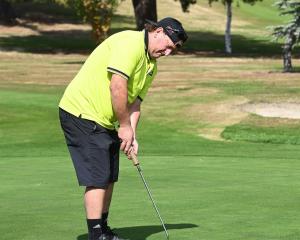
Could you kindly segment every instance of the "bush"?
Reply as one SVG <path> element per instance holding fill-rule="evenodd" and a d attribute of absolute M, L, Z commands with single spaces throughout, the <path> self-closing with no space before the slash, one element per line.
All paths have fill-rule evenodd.
<path fill-rule="evenodd" d="M 109 31 L 113 14 L 119 4 L 120 0 L 67 0 L 68 5 L 74 7 L 78 15 L 86 22 L 92 25 L 92 29 L 93 37 L 97 43 L 101 43 L 103 40 L 107 38 L 108 31 Z"/>

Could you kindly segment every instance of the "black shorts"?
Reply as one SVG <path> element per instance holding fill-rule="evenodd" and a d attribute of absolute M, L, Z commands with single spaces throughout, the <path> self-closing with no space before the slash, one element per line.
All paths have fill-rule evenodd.
<path fill-rule="evenodd" d="M 107 129 L 92 121 L 75 116 L 59 108 L 59 115 L 61 124 L 69 151 L 72 159 L 78 180 L 79 185 L 84 186 L 92 186 L 106 189 L 110 183 L 116 182 L 118 180 L 119 168 L 119 153 L 120 143 L 117 131 Z"/>

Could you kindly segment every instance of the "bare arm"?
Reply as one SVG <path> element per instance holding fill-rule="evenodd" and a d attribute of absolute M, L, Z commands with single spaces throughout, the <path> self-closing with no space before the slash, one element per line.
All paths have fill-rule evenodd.
<path fill-rule="evenodd" d="M 120 138 L 122 142 L 120 148 L 126 155 L 129 150 L 132 144 L 133 140 L 133 130 L 131 124 L 130 118 L 130 114 L 128 104 L 127 80 L 120 76 L 116 74 L 113 74 L 111 79 L 110 86 L 111 95 L 113 108 L 119 122 L 120 126 L 119 130 L 118 131 L 119 138 Z"/>
<path fill-rule="evenodd" d="M 134 133 L 134 139 L 132 145 L 132 150 L 136 156 L 138 153 L 138 149 L 139 145 L 138 144 L 136 131 L 140 116 L 141 112 L 140 111 L 141 100 L 137 98 L 130 106 L 129 108 L 130 114 L 131 125 Z M 131 157 L 129 154 L 129 159 L 131 159 Z M 129 152 L 131 152 L 130 150 Z"/>
<path fill-rule="evenodd" d="M 129 107 L 130 116 L 131 124 L 131 125 L 133 129 L 134 135 L 134 140 L 136 137 L 136 131 L 138 123 L 140 116 L 141 113 L 140 112 L 141 100 L 137 98 Z"/>

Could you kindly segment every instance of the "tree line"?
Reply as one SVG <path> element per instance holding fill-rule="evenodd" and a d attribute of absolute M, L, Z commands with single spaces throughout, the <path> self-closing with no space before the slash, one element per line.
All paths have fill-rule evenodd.
<path fill-rule="evenodd" d="M 114 13 L 122 0 L 48 0 L 48 1 L 64 3 L 71 7 L 76 11 L 77 15 L 92 26 L 93 37 L 98 44 L 107 38 L 111 23 Z M 299 43 L 300 35 L 300 4 L 299 0 L 279 0 L 275 3 L 281 15 L 290 15 L 291 19 L 288 23 L 278 26 L 272 27 L 272 35 L 275 41 L 282 39 L 284 40 L 283 49 L 283 60 L 284 72 L 292 72 L 292 49 Z M 154 21 L 157 21 L 157 11 L 156 0 L 132 0 L 136 23 L 136 28 L 141 31 L 144 27 L 145 21 L 147 19 Z M 224 37 L 225 53 L 230 55 L 232 52 L 231 33 L 232 14 L 232 5 L 235 0 L 207 0 L 210 6 L 215 2 L 221 1 L 226 9 L 226 20 Z M 28 2 L 45 2 L 45 0 L 0 0 L 0 22 L 8 24 L 15 24 L 16 15 L 12 6 L 13 3 Z M 196 0 L 179 0 L 183 12 L 188 12 L 190 7 L 198 1 Z M 261 0 L 236 0 L 237 1 L 241 1 L 250 5 L 254 5 L 258 1 L 263 1 Z"/>

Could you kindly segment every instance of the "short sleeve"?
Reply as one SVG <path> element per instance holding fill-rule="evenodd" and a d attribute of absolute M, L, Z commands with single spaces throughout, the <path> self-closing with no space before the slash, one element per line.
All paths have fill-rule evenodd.
<path fill-rule="evenodd" d="M 139 48 L 139 46 L 134 46 L 126 41 L 119 40 L 119 42 L 112 44 L 111 49 L 111 51 L 108 62 L 107 71 L 113 73 L 117 74 L 128 80 L 134 71 L 139 61 L 139 59 L 141 55 Z"/>

